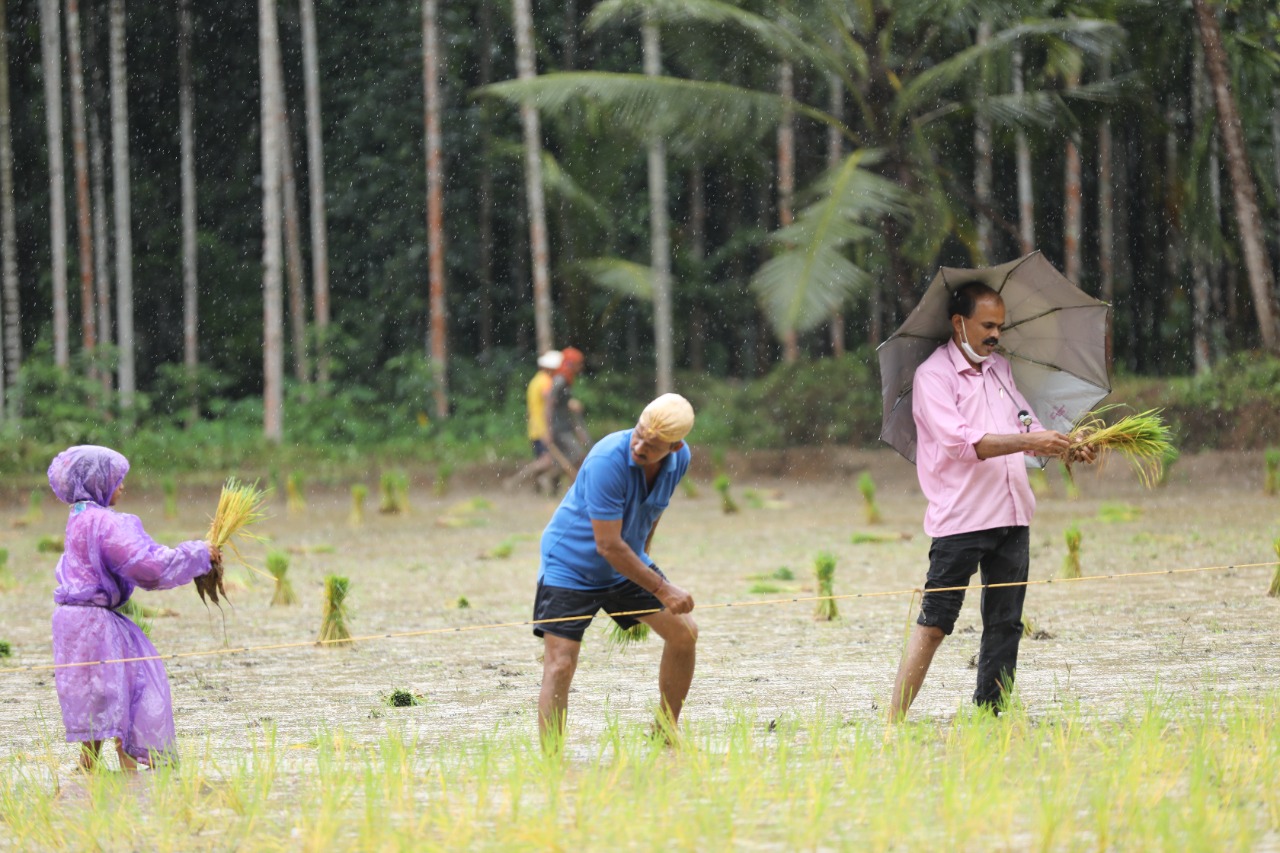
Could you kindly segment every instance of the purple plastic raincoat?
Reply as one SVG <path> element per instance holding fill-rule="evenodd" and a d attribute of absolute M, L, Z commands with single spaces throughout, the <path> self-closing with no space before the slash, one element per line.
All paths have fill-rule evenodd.
<path fill-rule="evenodd" d="M 100 446 L 75 446 L 61 452 L 48 469 L 49 484 L 59 499 L 71 505 L 63 554 L 56 568 L 57 585 L 52 626 L 54 659 L 57 664 L 154 656 L 158 652 L 134 622 L 113 610 L 129 599 L 135 587 L 152 590 L 174 588 L 210 571 L 210 553 L 205 541 L 188 541 L 170 549 L 149 538 L 137 516 L 111 511 L 109 502 L 129 471 L 128 459 L 116 451 Z M 165 668 L 159 659 L 58 669 L 55 678 L 68 743 L 118 738 L 129 756 L 150 763 L 153 756 L 171 752 L 175 739 L 171 698 Z"/>

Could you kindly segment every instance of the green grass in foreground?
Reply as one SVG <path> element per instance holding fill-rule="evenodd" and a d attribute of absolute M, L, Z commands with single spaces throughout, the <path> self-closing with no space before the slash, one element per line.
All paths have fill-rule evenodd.
<path fill-rule="evenodd" d="M 132 781 L 119 774 L 58 776 L 68 747 L 51 739 L 41 753 L 14 756 L 0 772 L 0 813 L 4 832 L 19 848 L 166 849 L 706 849 L 748 844 L 793 848 L 946 849 L 1248 849 L 1280 842 L 1280 691 L 1262 695 L 1175 700 L 1138 696 L 1124 717 L 1100 720 L 1071 708 L 1032 719 L 1017 707 L 1000 719 L 963 713 L 949 723 L 907 723 L 886 741 L 878 721 L 844 722 L 821 710 L 768 723 L 743 710 L 724 722 L 695 724 L 679 749 L 666 749 L 634 727 L 612 723 L 586 747 L 571 736 L 566 759 L 545 758 L 527 731 L 420 742 L 405 719 L 390 715 L 379 738 L 362 743 L 340 730 L 321 730 L 305 744 L 282 744 L 269 729 L 237 753 L 218 752 L 194 739 L 184 744 L 181 771 L 161 770 Z"/>

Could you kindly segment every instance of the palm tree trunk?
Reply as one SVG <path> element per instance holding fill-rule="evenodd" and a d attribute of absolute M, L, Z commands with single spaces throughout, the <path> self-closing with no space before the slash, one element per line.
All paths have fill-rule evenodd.
<path fill-rule="evenodd" d="M 121 405 L 127 410 L 133 405 L 136 383 L 131 228 L 130 162 L 128 140 L 128 120 L 124 0 L 111 0 L 109 34 L 113 172 L 114 225 L 116 233 L 117 319 L 119 348 L 118 381 Z"/>
<path fill-rule="evenodd" d="M 785 228 L 794 222 L 795 163 L 794 92 L 794 68 L 790 62 L 782 62 L 779 67 L 778 85 L 783 109 L 777 132 L 777 147 L 778 217 L 780 226 Z M 783 360 L 788 363 L 794 363 L 800 358 L 797 332 L 792 328 L 785 331 L 783 342 Z"/>
<path fill-rule="evenodd" d="M 530 248 L 532 264 L 533 292 L 536 346 L 539 353 L 553 348 L 552 304 L 549 274 L 549 258 L 545 206 L 542 180 L 539 114 L 533 105 L 523 104 L 520 109 L 524 141 L 526 194 L 529 212 Z M 519 80 L 531 80 L 537 75 L 532 35 L 531 0 L 513 0 L 517 69 Z"/>
<path fill-rule="evenodd" d="M 1035 249 L 1034 220 L 1034 202 L 1031 159 L 1029 142 L 1025 131 L 1020 128 L 1015 132 L 1015 161 L 1019 218 L 1020 253 L 1025 256 Z M 1021 48 L 1013 50 L 1012 61 L 1012 91 L 1019 96 L 1024 93 L 1025 89 L 1022 70 L 1023 56 Z"/>
<path fill-rule="evenodd" d="M 1244 259 L 1261 340 L 1265 348 L 1274 353 L 1280 352 L 1280 331 L 1275 323 L 1277 314 L 1270 261 L 1260 227 L 1261 219 L 1247 150 L 1244 143 L 1240 118 L 1231 88 L 1226 56 L 1214 11 L 1205 0 L 1193 0 L 1205 56 L 1206 68 L 1214 91 L 1219 127 L 1226 152 L 1227 165 L 1232 181 L 1237 227 L 1242 244 Z"/>
<path fill-rule="evenodd" d="M 300 0 L 307 136 L 311 256 L 317 378 L 322 385 L 330 380 L 328 344 L 330 320 L 329 263 L 327 248 L 327 226 L 324 158 L 321 128 L 321 110 L 318 67 L 318 44 L 313 0 Z"/>
<path fill-rule="evenodd" d="M 64 371 L 69 365 L 69 313 L 68 308 L 65 176 L 62 104 L 61 31 L 58 0 L 40 0 L 42 74 L 44 83 L 47 145 L 50 185 L 51 257 L 54 358 L 55 365 Z"/>
<path fill-rule="evenodd" d="M 440 63 L 437 21 L 437 0 L 422 0 L 423 71 L 425 102 L 426 174 L 427 182 L 427 221 L 430 313 L 428 349 L 435 381 L 434 396 L 436 416 L 441 419 L 448 418 L 447 357 L 447 313 L 444 252 L 443 211 L 443 171 L 442 167 L 439 74 Z"/>
<path fill-rule="evenodd" d="M 286 95 L 283 84 L 284 75 L 282 66 L 276 71 L 280 82 L 280 116 L 281 168 L 285 252 L 291 339 L 293 355 L 294 376 L 299 383 L 305 384 L 309 378 L 306 332 L 305 288 L 300 230 L 300 217 L 290 123 Z"/>
<path fill-rule="evenodd" d="M 104 101 L 105 84 L 103 78 L 103 62 L 94 60 L 99 53 L 96 36 L 101 26 L 96 15 L 86 29 L 85 51 L 91 66 L 89 82 L 88 108 L 94 263 L 94 274 L 96 293 L 96 322 L 99 344 L 110 345 L 112 340 L 111 299 L 110 253 L 108 234 L 109 225 L 107 216 L 105 146 L 101 125 L 101 112 Z M 113 384 L 112 371 L 104 369 L 98 374 L 104 390 L 109 393 Z"/>
<path fill-rule="evenodd" d="M 647 142 L 648 184 L 650 207 L 650 232 L 657 390 L 659 395 L 674 389 L 671 272 L 670 226 L 668 209 L 665 141 L 655 135 Z M 642 27 L 644 74 L 654 78 L 662 73 L 658 25 L 646 20 Z"/>
<path fill-rule="evenodd" d="M 1113 189 L 1113 143 L 1110 108 L 1104 108 L 1098 131 L 1098 202 L 1099 224 L 1099 249 L 1098 253 L 1101 300 L 1114 305 L 1115 297 L 1114 248 L 1115 244 Z M 1100 77 L 1104 82 L 1110 79 L 1110 54 L 1104 54 Z M 1107 313 L 1107 337 L 1109 354 L 1112 335 L 1112 312 Z"/>
<path fill-rule="evenodd" d="M 706 237 L 708 212 L 706 201 L 706 180 L 703 165 L 697 164 L 690 170 L 689 197 L 689 251 L 698 273 L 699 284 L 705 284 Z M 700 293 L 695 293 L 690 317 L 689 340 L 689 367 L 695 373 L 702 373 L 705 369 L 705 348 L 707 329 L 706 311 Z"/>
<path fill-rule="evenodd" d="M 1189 251 L 1192 263 L 1193 281 L 1192 350 L 1194 369 L 1197 375 L 1206 375 L 1212 371 L 1212 352 L 1210 327 L 1212 308 L 1212 292 L 1206 255 L 1205 226 L 1202 219 L 1198 228 L 1189 229 L 1188 235 Z M 1192 120 L 1192 133 L 1198 136 L 1205 122 L 1209 97 L 1204 69 L 1203 50 L 1193 50 L 1194 54 L 1191 88 Z M 1210 169 L 1217 166 L 1210 155 Z"/>
<path fill-rule="evenodd" d="M 3 298 L 3 323 L 0 327 L 4 365 L 4 370 L 0 372 L 0 416 L 16 417 L 18 413 L 16 392 L 22 357 L 19 316 L 16 226 L 13 157 L 6 0 L 0 0 L 0 254 L 3 260 L 0 270 Z"/>
<path fill-rule="evenodd" d="M 72 126 L 73 164 L 77 207 L 78 264 L 80 276 L 80 307 L 83 351 L 91 357 L 96 345 L 95 289 L 93 267 L 92 220 L 89 179 L 89 162 L 85 115 L 85 89 L 82 63 L 79 6 L 78 0 L 66 0 L 65 11 L 67 22 L 66 29 Z M 91 360 L 88 366 L 90 375 L 96 375 L 96 367 Z"/>
<path fill-rule="evenodd" d="M 844 117 L 844 86 L 838 75 L 830 74 L 828 78 L 828 89 L 829 99 L 828 110 L 831 115 L 843 121 Z M 837 311 L 831 316 L 830 327 L 830 342 L 833 356 L 842 357 L 846 351 L 845 328 L 845 318 L 842 311 Z M 827 168 L 832 169 L 837 168 L 843 158 L 843 137 L 835 127 L 827 127 Z"/>
<path fill-rule="evenodd" d="M 283 355 L 282 256 L 281 148 L 279 123 L 281 115 L 280 82 L 277 77 L 279 47 L 275 0 L 259 0 L 259 51 L 261 86 L 260 98 L 263 205 L 264 380 L 264 435 L 268 442 L 279 444 L 283 437 Z"/>
<path fill-rule="evenodd" d="M 487 353 L 494 345 L 493 288 L 494 284 L 493 239 L 494 192 L 490 165 L 493 161 L 493 134 L 489 124 L 487 111 L 482 107 L 478 115 L 482 166 L 479 177 L 478 195 L 479 285 L 479 336 L 480 352 Z M 490 0 L 479 0 L 478 8 L 480 39 L 479 72 L 479 84 L 482 89 L 492 81 L 492 42 L 493 18 Z"/>
<path fill-rule="evenodd" d="M 194 162 L 194 100 L 190 58 L 192 31 L 190 0 L 179 0 L 179 99 L 182 247 L 184 363 L 191 404 L 187 417 L 187 427 L 193 425 L 198 416 L 198 402 L 196 398 L 196 373 L 198 365 L 198 259 L 196 207 L 196 180 Z"/>
<path fill-rule="evenodd" d="M 993 255 L 992 236 L 992 222 L 990 212 L 992 208 L 992 184 L 993 162 L 990 118 L 979 112 L 974 118 L 974 184 L 976 204 L 975 220 L 978 246 L 984 264 Z M 976 46 L 983 46 L 989 42 L 991 35 L 991 22 L 984 19 L 979 22 L 976 35 Z M 986 67 L 988 63 L 984 61 L 982 74 L 976 83 L 977 93 L 980 96 L 986 93 L 988 86 Z"/>
<path fill-rule="evenodd" d="M 1065 153 L 1064 201 L 1064 275 L 1074 284 L 1079 284 L 1081 271 L 1081 248 L 1082 214 L 1083 210 L 1081 180 L 1082 165 L 1079 144 L 1079 135 L 1073 131 L 1068 138 Z"/>

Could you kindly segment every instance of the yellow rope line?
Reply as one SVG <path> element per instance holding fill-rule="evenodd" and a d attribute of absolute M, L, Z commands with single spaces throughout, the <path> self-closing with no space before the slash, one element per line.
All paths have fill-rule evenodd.
<path fill-rule="evenodd" d="M 0 675 L 100 665 L 225 655 L 302 648 L 318 645 L 341 645 L 383 639 L 396 639 L 501 628 L 542 625 L 593 618 L 596 614 L 573 616 L 373 634 L 333 640 L 298 641 L 252 646 L 204 650 L 105 660 L 23 666 L 0 669 Z M 738 607 L 755 607 L 794 603 L 856 599 L 963 591 L 1109 580 L 1265 567 L 1280 565 L 1280 561 L 1169 569 L 1016 582 L 1009 582 L 923 589 L 916 587 L 891 590 L 824 596 L 803 596 L 752 601 L 741 601 L 704 605 L 696 609 L 700 611 Z M 660 607 L 603 614 L 607 617 L 648 615 L 662 611 Z"/>

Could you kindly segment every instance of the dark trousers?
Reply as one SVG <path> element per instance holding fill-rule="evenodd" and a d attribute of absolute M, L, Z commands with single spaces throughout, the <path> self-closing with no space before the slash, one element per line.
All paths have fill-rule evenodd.
<path fill-rule="evenodd" d="M 951 634 L 965 597 L 964 591 L 928 593 L 930 589 L 967 585 L 979 567 L 983 584 L 1023 583 L 1028 579 L 1029 557 L 1029 527 L 1013 526 L 935 538 L 930 548 L 930 566 L 918 624 L 940 628 L 947 635 Z M 978 663 L 977 685 L 974 695 L 975 704 L 997 706 L 1003 694 L 1003 685 L 1013 684 L 1020 640 L 1023 632 L 1022 615 L 1026 586 L 982 590 L 980 606 L 983 628 Z"/>

